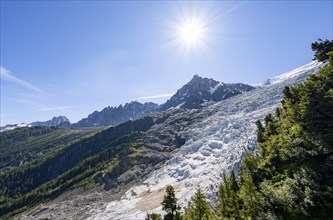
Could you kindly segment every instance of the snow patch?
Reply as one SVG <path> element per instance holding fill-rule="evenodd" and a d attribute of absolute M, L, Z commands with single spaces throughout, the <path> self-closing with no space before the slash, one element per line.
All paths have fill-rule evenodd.
<path fill-rule="evenodd" d="M 314 73 L 316 72 L 326 64 L 321 62 L 315 61 L 313 61 L 293 70 L 285 73 L 278 76 L 273 77 L 267 80 L 264 84 L 265 85 L 270 84 L 282 83 L 282 82 L 290 79 L 304 74 L 305 73 L 309 74 Z"/>
<path fill-rule="evenodd" d="M 222 84 L 220 81 L 219 83 L 215 85 L 215 86 L 210 88 L 209 92 L 211 93 L 209 94 L 212 94 L 217 90 L 220 85 L 222 85 Z"/>

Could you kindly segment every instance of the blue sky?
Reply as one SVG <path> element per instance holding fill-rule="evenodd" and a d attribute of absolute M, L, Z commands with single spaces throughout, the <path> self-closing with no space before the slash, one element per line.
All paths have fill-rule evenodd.
<path fill-rule="evenodd" d="M 46 120 L 58 115 L 66 115 L 73 123 L 96 110 L 100 110 L 108 106 L 117 106 L 133 100 L 163 102 L 196 74 L 225 82 L 241 82 L 251 84 L 259 83 L 270 77 L 281 74 L 311 61 L 314 56 L 309 44 L 319 38 L 332 39 L 333 1 L 237 1 L 183 2 L 120 1 L 1 1 L 1 125 Z M 200 39 L 193 43 L 185 42 L 178 38 L 187 20 L 199 21 L 201 28 Z M 141 99 L 152 96 L 165 96 L 162 98 Z"/>

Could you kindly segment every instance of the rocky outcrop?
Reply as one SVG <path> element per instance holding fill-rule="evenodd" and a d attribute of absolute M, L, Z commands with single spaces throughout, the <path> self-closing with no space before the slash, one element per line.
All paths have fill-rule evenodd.
<path fill-rule="evenodd" d="M 217 81 L 213 79 L 205 78 L 195 75 L 191 81 L 178 90 L 176 94 L 170 98 L 167 102 L 160 107 L 161 110 L 165 110 L 170 108 L 174 108 L 176 107 L 189 109 L 198 108 L 205 102 L 212 101 L 217 102 L 248 91 L 249 91 L 255 88 L 251 86 L 246 84 L 239 83 L 229 84 Z"/>

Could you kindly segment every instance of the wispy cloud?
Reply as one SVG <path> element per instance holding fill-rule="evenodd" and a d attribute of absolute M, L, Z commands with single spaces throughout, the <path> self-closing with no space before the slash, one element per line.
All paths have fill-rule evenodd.
<path fill-rule="evenodd" d="M 160 95 L 148 96 L 144 97 L 140 97 L 135 100 L 141 100 L 154 99 L 168 97 L 170 97 L 174 94 L 162 94 Z"/>
<path fill-rule="evenodd" d="M 11 113 L 9 114 L 0 114 L 0 117 L 3 118 L 11 116 L 18 115 L 15 113 Z"/>
<path fill-rule="evenodd" d="M 63 111 L 67 109 L 69 109 L 74 107 L 76 106 L 55 106 L 57 107 L 45 108 L 34 110 L 38 112 L 46 111 L 50 111 L 59 110 Z"/>
<path fill-rule="evenodd" d="M 0 67 L 0 77 L 5 80 L 9 81 L 18 85 L 22 86 L 40 93 L 47 94 L 44 91 L 32 84 L 22 80 L 18 78 L 13 76 L 10 71 L 1 66 Z"/>
<path fill-rule="evenodd" d="M 58 86 L 50 84 L 46 84 L 44 85 L 48 87 L 48 88 L 50 87 L 54 89 L 56 90 L 54 91 L 59 91 L 64 92 L 68 94 L 78 94 L 78 91 L 70 90 L 72 89 L 65 88 Z"/>
<path fill-rule="evenodd" d="M 214 18 L 211 22 L 214 22 L 222 17 L 227 15 L 234 11 L 235 10 L 240 7 L 244 4 L 248 2 L 250 0 L 244 0 L 246 1 L 242 1 L 237 4 L 229 9 L 225 12 L 221 14 Z"/>

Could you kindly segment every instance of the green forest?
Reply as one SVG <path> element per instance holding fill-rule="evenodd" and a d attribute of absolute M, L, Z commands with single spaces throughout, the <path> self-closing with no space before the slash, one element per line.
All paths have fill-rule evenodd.
<path fill-rule="evenodd" d="M 57 127 L 45 127 L 38 126 L 34 127 L 25 127 L 18 129 L 10 131 L 0 133 L 0 140 L 1 144 L 0 153 L 0 171 L 9 170 L 16 167 L 21 166 L 30 162 L 46 158 L 57 151 L 76 141 L 80 137 L 90 137 L 89 133 L 93 134 L 95 132 L 91 132 L 88 130 L 75 130 Z"/>
<path fill-rule="evenodd" d="M 10 156 L 14 150 L 16 152 L 20 151 L 25 152 L 34 151 L 37 152 L 41 149 L 47 149 L 47 153 L 43 154 L 28 162 L 20 166 L 3 166 L 5 170 L 0 172 L 0 219 L 7 219 L 15 215 L 31 208 L 40 203 L 47 202 L 55 198 L 65 191 L 81 186 L 88 187 L 98 184 L 93 177 L 105 170 L 109 170 L 111 177 L 116 178 L 127 169 L 135 165 L 141 158 L 137 150 L 144 145 L 141 139 L 142 132 L 148 130 L 154 123 L 153 118 L 147 117 L 135 121 L 129 121 L 115 127 L 90 131 L 77 131 L 60 128 L 48 128 L 44 127 L 28 128 L 19 129 L 9 132 L 2 133 L 0 137 L 7 145 L 1 145 L 1 149 L 5 158 L 9 158 L 5 164 L 9 164 L 13 160 Z M 16 143 L 17 140 L 24 141 L 22 145 Z"/>
<path fill-rule="evenodd" d="M 333 88 L 333 41 L 319 41 L 312 44 L 316 59 L 329 63 L 319 71 L 317 75 L 311 75 L 305 82 L 293 87 L 285 87 L 283 94 L 282 108 L 277 108 L 274 114 L 268 114 L 262 121 L 257 121 L 258 153 L 246 155 L 242 161 L 242 168 L 232 173 L 228 176 L 224 176 L 219 187 L 218 202 L 208 201 L 199 187 L 187 207 L 179 207 L 173 187 L 168 185 L 161 208 L 167 213 L 163 216 L 155 213 L 147 213 L 146 220 L 162 219 L 167 220 L 205 220 L 216 219 L 220 220 L 283 219 L 303 220 L 308 219 L 333 219 Z M 182 208 L 185 214 L 179 213 Z M 238 173 L 238 179 L 234 173 Z"/>

